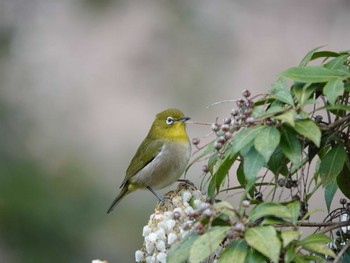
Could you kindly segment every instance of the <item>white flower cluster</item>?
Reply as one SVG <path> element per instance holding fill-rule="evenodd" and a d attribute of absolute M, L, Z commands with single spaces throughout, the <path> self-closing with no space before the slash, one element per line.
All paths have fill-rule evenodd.
<path fill-rule="evenodd" d="M 144 244 L 142 249 L 135 252 L 135 258 L 136 262 L 157 263 L 166 263 L 167 251 L 174 242 L 182 239 L 189 231 L 188 229 L 184 229 L 184 226 L 192 225 L 193 221 L 190 216 L 194 209 L 199 208 L 205 201 L 206 197 L 202 195 L 200 191 L 186 184 L 179 184 L 177 189 L 166 194 L 164 203 L 160 203 L 156 208 L 154 213 L 150 217 L 148 224 L 143 229 Z"/>

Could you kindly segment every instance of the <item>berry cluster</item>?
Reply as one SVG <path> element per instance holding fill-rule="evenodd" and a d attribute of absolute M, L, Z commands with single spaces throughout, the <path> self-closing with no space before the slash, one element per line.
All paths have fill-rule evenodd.
<path fill-rule="evenodd" d="M 165 202 L 160 203 L 150 217 L 148 224 L 143 229 L 144 244 L 142 249 L 135 251 L 135 258 L 136 262 L 157 263 L 166 263 L 167 251 L 175 242 L 184 238 L 191 230 L 194 219 L 192 216 L 194 209 L 203 206 L 205 203 L 206 197 L 202 195 L 200 191 L 189 185 L 181 182 L 176 190 L 170 192 L 165 195 Z"/>
<path fill-rule="evenodd" d="M 255 119 L 252 115 L 253 111 L 254 103 L 252 99 L 250 99 L 251 94 L 249 90 L 245 90 L 242 92 L 243 98 L 239 99 L 236 101 L 238 109 L 232 109 L 230 117 L 224 119 L 222 123 L 218 123 L 218 120 L 210 126 L 212 130 L 217 136 L 217 138 L 214 147 L 218 152 L 223 149 L 224 145 L 232 139 L 233 133 L 243 127 L 249 126 L 255 123 Z"/>

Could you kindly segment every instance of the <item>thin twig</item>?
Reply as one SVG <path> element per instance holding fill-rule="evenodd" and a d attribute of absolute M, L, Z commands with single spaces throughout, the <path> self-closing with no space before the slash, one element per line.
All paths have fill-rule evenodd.
<path fill-rule="evenodd" d="M 326 233 L 340 227 L 346 226 L 350 226 L 350 221 L 342 221 L 344 222 L 335 223 L 334 225 L 330 225 L 321 231 L 319 232 L 322 233 Z"/>
<path fill-rule="evenodd" d="M 219 101 L 212 104 L 206 107 L 206 108 L 210 108 L 210 107 L 223 103 L 236 102 L 239 100 L 221 100 L 223 101 Z"/>
<path fill-rule="evenodd" d="M 343 255 L 349 247 L 350 246 L 350 242 L 348 241 L 345 246 L 343 246 L 341 250 L 338 254 L 336 258 L 334 259 L 333 263 L 335 263 L 339 262 L 339 261 Z"/>
<path fill-rule="evenodd" d="M 213 123 L 206 122 L 194 121 L 187 121 L 188 124 L 192 124 L 203 125 L 209 126 Z"/>

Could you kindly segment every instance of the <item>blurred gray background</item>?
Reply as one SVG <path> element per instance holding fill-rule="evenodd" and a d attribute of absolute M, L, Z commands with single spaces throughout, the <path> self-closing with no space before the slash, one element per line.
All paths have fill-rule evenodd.
<path fill-rule="evenodd" d="M 350 46 L 350 0 L 274 1 L 270 0 L 216 1 L 180 0 L 176 1 L 48 0 L 0 0 L 0 236 L 0 261 L 12 263 L 23 262 L 86 262 L 99 258 L 114 262 L 134 262 L 134 251 L 142 246 L 142 230 L 157 201 L 150 192 L 140 191 L 129 196 L 110 214 L 106 216 L 106 210 L 117 193 L 130 160 L 147 132 L 156 113 L 168 107 L 178 107 L 194 120 L 213 122 L 217 116 L 226 118 L 234 104 L 223 104 L 207 109 L 208 104 L 221 100 L 239 98 L 243 89 L 249 89 L 254 94 L 266 92 L 279 73 L 288 67 L 297 65 L 307 51 L 318 46 L 337 51 L 348 50 Z M 191 137 L 207 135 L 208 128 L 189 125 L 188 130 Z M 197 182 L 202 172 L 195 168 L 190 170 L 188 178 Z"/>

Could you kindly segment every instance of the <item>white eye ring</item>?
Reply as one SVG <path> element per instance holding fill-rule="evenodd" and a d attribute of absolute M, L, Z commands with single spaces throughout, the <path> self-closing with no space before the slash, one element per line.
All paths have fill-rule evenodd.
<path fill-rule="evenodd" d="M 166 124 L 170 125 L 174 123 L 174 119 L 171 117 L 167 117 L 166 122 Z"/>

